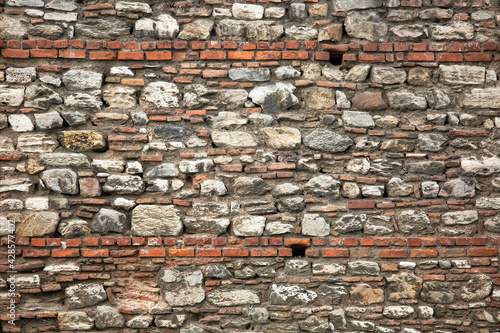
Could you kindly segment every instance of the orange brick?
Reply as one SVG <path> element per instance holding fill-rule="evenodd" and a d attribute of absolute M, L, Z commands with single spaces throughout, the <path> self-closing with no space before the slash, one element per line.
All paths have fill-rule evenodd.
<path fill-rule="evenodd" d="M 228 52 L 228 59 L 233 60 L 253 60 L 255 55 L 255 53 L 251 51 L 232 51 Z"/>
<path fill-rule="evenodd" d="M 427 249 L 412 249 L 410 253 L 410 257 L 415 258 L 423 258 L 436 257 L 439 255 L 438 254 L 437 250 Z"/>
<path fill-rule="evenodd" d="M 82 256 L 85 257 L 109 257 L 109 250 L 107 249 L 82 249 Z"/>
<path fill-rule="evenodd" d="M 81 254 L 80 253 L 79 249 L 55 249 L 53 250 L 52 251 L 52 257 L 60 258 L 71 257 L 77 257 Z"/>
<path fill-rule="evenodd" d="M 322 256 L 325 257 L 349 257 L 349 250 L 347 249 L 323 249 L 322 252 Z"/>
<path fill-rule="evenodd" d="M 397 249 L 391 249 L 389 250 L 382 250 L 380 256 L 382 258 L 403 258 L 407 256 L 408 254 L 407 250 Z"/>
<path fill-rule="evenodd" d="M 169 249 L 168 252 L 170 257 L 193 257 L 195 256 L 195 252 L 194 249 Z"/>
<path fill-rule="evenodd" d="M 226 51 L 203 51 L 201 52 L 200 53 L 200 59 L 203 60 L 225 60 L 226 58 Z"/>
<path fill-rule="evenodd" d="M 146 57 L 146 60 L 171 60 L 172 56 L 172 53 L 170 52 L 147 52 L 145 53 Z"/>
<path fill-rule="evenodd" d="M 141 249 L 139 253 L 140 257 L 165 257 L 166 255 L 166 250 L 164 249 Z"/>
<path fill-rule="evenodd" d="M 59 56 L 60 58 L 79 59 L 85 59 L 86 57 L 86 52 L 83 50 L 59 50 Z"/>
<path fill-rule="evenodd" d="M 244 257 L 249 256 L 249 251 L 246 249 L 227 248 L 224 248 L 223 251 L 223 256 L 228 257 Z"/>
<path fill-rule="evenodd" d="M 118 60 L 144 60 L 144 52 L 118 52 Z"/>
<path fill-rule="evenodd" d="M 92 60 L 111 60 L 116 59 L 117 55 L 115 52 L 105 51 L 95 51 L 93 52 L 89 52 L 89 59 Z"/>
<path fill-rule="evenodd" d="M 6 58 L 29 58 L 30 52 L 29 50 L 21 50 L 9 49 L 5 49 L 3 50 L 2 51 L 2 56 Z"/>
<path fill-rule="evenodd" d="M 220 257 L 222 252 L 220 249 L 197 249 L 196 252 L 196 256 L 199 257 Z"/>
<path fill-rule="evenodd" d="M 36 49 L 35 49 L 34 49 L 30 51 L 30 54 L 32 58 L 57 58 L 58 56 L 57 50 Z"/>

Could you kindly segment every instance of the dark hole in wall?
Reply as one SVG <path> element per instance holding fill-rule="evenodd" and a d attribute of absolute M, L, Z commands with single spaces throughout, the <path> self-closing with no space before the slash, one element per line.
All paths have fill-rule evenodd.
<path fill-rule="evenodd" d="M 306 247 L 297 245 L 295 245 L 291 247 L 292 251 L 292 257 L 305 257 L 305 255 Z"/>
<path fill-rule="evenodd" d="M 343 61 L 343 52 L 333 51 L 329 51 L 329 60 L 330 64 L 337 66 L 342 65 Z"/>

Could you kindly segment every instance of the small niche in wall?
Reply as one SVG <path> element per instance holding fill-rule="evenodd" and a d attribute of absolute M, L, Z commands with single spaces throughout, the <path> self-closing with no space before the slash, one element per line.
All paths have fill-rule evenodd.
<path fill-rule="evenodd" d="M 343 61 L 343 52 L 335 51 L 329 51 L 329 63 L 335 66 L 339 66 L 342 65 Z"/>

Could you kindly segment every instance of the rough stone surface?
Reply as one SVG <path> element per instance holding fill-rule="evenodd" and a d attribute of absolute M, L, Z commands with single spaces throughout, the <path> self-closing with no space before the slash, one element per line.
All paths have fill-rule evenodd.
<path fill-rule="evenodd" d="M 15 233 L 19 236 L 36 237 L 42 237 L 48 235 L 53 235 L 58 225 L 59 219 L 59 214 L 54 212 L 41 212 L 29 216 L 18 226 Z"/>
<path fill-rule="evenodd" d="M 349 136 L 338 133 L 333 131 L 317 129 L 310 134 L 304 137 L 304 144 L 309 147 L 315 149 L 329 153 L 334 153 L 346 151 L 348 148 L 354 144 L 353 140 Z"/>
<path fill-rule="evenodd" d="M 44 183 L 47 188 L 57 193 L 66 194 L 76 194 L 79 192 L 78 185 L 78 176 L 73 170 L 69 169 L 53 169 L 45 171 L 41 174 L 41 179 Z"/>
<path fill-rule="evenodd" d="M 153 236 L 157 235 L 166 236 L 177 236 L 182 232 L 183 226 L 180 211 L 172 205 L 160 206 L 162 205 L 138 205 L 132 210 L 131 230 L 133 234 L 140 236 Z"/>
<path fill-rule="evenodd" d="M 194 305 L 202 302 L 205 298 L 205 291 L 203 287 L 203 283 L 204 279 L 202 271 L 195 267 L 188 267 L 184 268 L 169 268 L 160 270 L 158 274 L 158 278 L 162 291 L 162 298 L 171 306 L 179 306 Z"/>
<path fill-rule="evenodd" d="M 65 289 L 65 293 L 67 300 L 68 307 L 72 309 L 82 308 L 95 305 L 100 303 L 106 300 L 107 296 L 105 290 L 102 285 L 95 283 L 89 284 L 79 284 L 72 286 L 70 286 Z"/>

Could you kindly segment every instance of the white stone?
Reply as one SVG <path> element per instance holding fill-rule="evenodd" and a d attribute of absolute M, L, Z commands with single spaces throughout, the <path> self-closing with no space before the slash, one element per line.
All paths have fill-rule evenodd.
<path fill-rule="evenodd" d="M 259 5 L 247 4 L 234 3 L 232 7 L 232 11 L 233 15 L 234 18 L 244 20 L 259 20 L 263 18 L 264 12 L 264 7 Z"/>
<path fill-rule="evenodd" d="M 45 13 L 44 16 L 44 20 L 50 21 L 65 22 L 76 22 L 78 17 L 78 13 Z"/>
<path fill-rule="evenodd" d="M 148 13 L 152 13 L 152 10 L 150 6 L 146 3 L 136 2 L 122 1 L 118 1 L 115 6 L 115 9 L 121 11 L 128 11 L 137 12 Z"/>
<path fill-rule="evenodd" d="M 174 83 L 158 81 L 150 83 L 143 89 L 140 99 L 140 105 L 143 107 L 151 107 L 162 108 L 179 107 L 179 98 L 178 100 L 179 91 L 178 87 Z"/>
<path fill-rule="evenodd" d="M 309 236 L 316 236 L 320 237 L 330 235 L 330 223 L 318 214 L 312 214 L 306 213 L 303 218 L 301 226 L 302 226 L 302 234 Z"/>
<path fill-rule="evenodd" d="M 21 114 L 13 114 L 9 116 L 9 122 L 11 129 L 15 132 L 25 132 L 32 131 L 34 130 L 34 126 L 31 120 L 27 115 Z"/>
<path fill-rule="evenodd" d="M 258 236 L 262 235 L 265 227 L 266 218 L 262 216 L 240 216 L 233 218 L 232 223 L 233 227 L 233 231 L 236 236 Z"/>
<path fill-rule="evenodd" d="M 27 198 L 25 202 L 25 205 L 26 209 L 31 210 L 35 210 L 40 211 L 49 209 L 49 199 L 46 197 L 33 197 L 31 198 Z"/>
<path fill-rule="evenodd" d="M 36 71 L 35 67 L 31 67 L 19 68 L 9 67 L 11 68 L 7 68 L 5 72 L 6 76 L 6 81 L 8 82 L 22 84 L 28 83 L 34 81 L 36 78 Z"/>
<path fill-rule="evenodd" d="M 20 106 L 22 103 L 24 99 L 24 93 L 25 89 L 21 87 L 10 87 L 6 85 L 0 85 L 0 105 L 13 106 Z"/>

